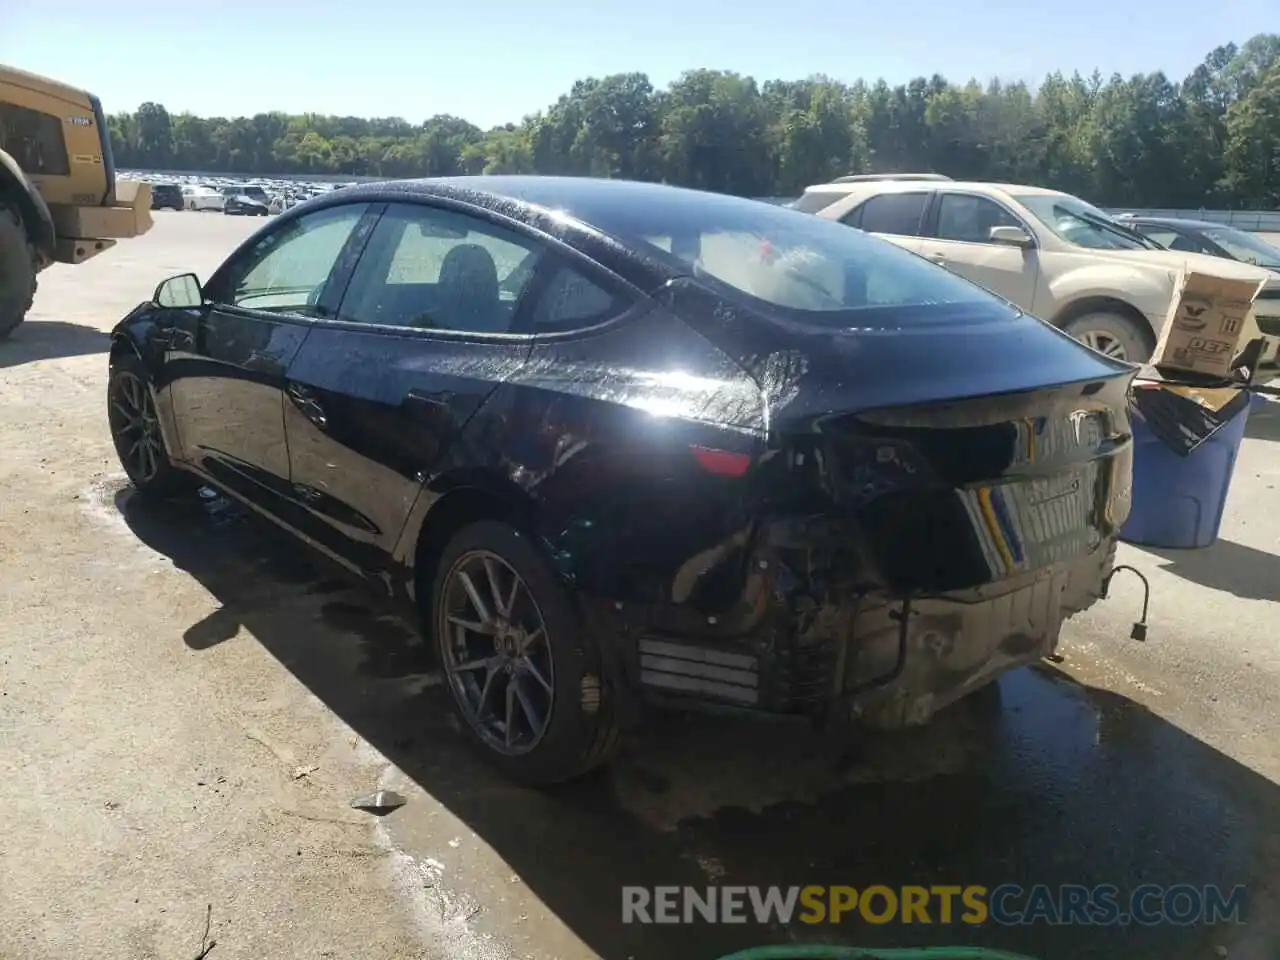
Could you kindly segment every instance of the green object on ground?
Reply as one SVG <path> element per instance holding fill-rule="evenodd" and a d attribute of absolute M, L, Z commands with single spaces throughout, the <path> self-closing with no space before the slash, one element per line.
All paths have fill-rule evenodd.
<path fill-rule="evenodd" d="M 779 945 L 751 948 L 722 957 L 720 960 L 1037 960 L 1033 957 L 1000 950 L 976 947 L 871 948 L 837 945 L 806 944 L 802 945 Z"/>

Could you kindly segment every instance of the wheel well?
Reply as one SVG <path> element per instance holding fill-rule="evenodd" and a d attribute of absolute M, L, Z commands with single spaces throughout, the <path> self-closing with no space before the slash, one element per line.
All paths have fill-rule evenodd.
<path fill-rule="evenodd" d="M 109 353 L 109 364 L 115 363 L 119 357 L 129 354 L 138 355 L 138 351 L 134 344 L 125 337 L 117 334 L 113 337 Z"/>
<path fill-rule="evenodd" d="M 1054 326 L 1063 329 L 1070 322 L 1089 313 L 1106 312 L 1117 314 L 1134 322 L 1143 336 L 1149 349 L 1154 351 L 1156 344 L 1156 336 L 1147 317 L 1131 304 L 1117 298 L 1102 296 L 1080 298 L 1067 305 L 1052 321 Z"/>
<path fill-rule="evenodd" d="M 530 535 L 535 525 L 531 506 L 521 504 L 510 498 L 480 487 L 468 486 L 446 493 L 431 509 L 418 535 L 414 556 L 414 580 L 415 596 L 422 623 L 424 635 L 429 635 L 430 627 L 428 620 L 430 596 L 440 558 L 451 539 L 464 527 L 483 520 L 494 520 L 506 523 Z"/>

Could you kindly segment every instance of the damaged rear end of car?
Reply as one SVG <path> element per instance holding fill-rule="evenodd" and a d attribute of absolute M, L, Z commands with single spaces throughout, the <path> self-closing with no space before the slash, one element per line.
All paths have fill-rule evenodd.
<path fill-rule="evenodd" d="M 648 698 L 668 703 L 709 703 L 761 712 L 847 719 L 885 729 L 926 723 L 940 708 L 1057 649 L 1063 621 L 1104 596 L 1119 531 L 1129 512 L 1132 449 L 1126 392 L 1137 368 L 1108 359 L 967 283 L 944 296 L 902 296 L 899 302 L 822 315 L 748 301 L 734 310 L 717 304 L 716 280 L 704 277 L 675 283 L 666 291 L 666 305 L 745 368 L 761 391 L 767 413 L 765 451 L 734 483 L 737 524 L 722 542 L 689 559 L 673 582 L 668 603 L 651 609 L 631 650 L 634 675 Z"/>
<path fill-rule="evenodd" d="M 741 601 L 773 614 L 772 635 L 756 638 L 756 673 L 773 660 L 795 665 L 765 709 L 820 713 L 837 704 L 865 723 L 888 728 L 924 723 L 939 709 L 1014 668 L 1054 652 L 1063 620 L 1099 599 L 1112 566 L 1117 532 L 1127 513 L 1129 450 L 1124 378 L 989 397 L 838 415 L 785 425 L 778 435 L 779 449 L 757 476 L 758 510 L 748 565 L 763 575 Z"/>

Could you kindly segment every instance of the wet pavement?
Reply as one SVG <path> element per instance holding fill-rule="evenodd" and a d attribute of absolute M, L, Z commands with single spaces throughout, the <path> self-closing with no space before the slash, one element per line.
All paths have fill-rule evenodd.
<path fill-rule="evenodd" d="M 321 568 L 313 557 L 218 497 L 155 508 L 109 486 L 101 492 L 139 538 L 199 581 L 221 603 L 218 611 L 185 632 L 188 646 L 205 650 L 246 630 L 334 712 L 392 762 L 399 771 L 384 783 L 407 794 L 412 802 L 386 822 L 392 839 L 421 865 L 442 916 L 489 933 L 519 955 L 706 958 L 760 943 L 834 941 L 864 946 L 970 944 L 1017 950 L 1045 960 L 1103 958 L 1275 957 L 1280 938 L 1261 923 L 1280 873 L 1280 787 L 1138 702 L 1144 683 L 1125 693 L 1092 684 L 1088 674 L 1117 672 L 1086 651 L 1111 641 L 1098 628 L 1136 615 L 1118 598 L 1090 624 L 1094 636 L 1068 647 L 1066 663 L 1012 673 L 993 691 L 951 708 L 927 728 L 855 743 L 834 741 L 801 724 L 690 715 L 658 715 L 614 767 L 580 783 L 541 794 L 507 784 L 474 756 L 451 713 L 425 647 L 412 630 L 361 589 Z M 621 885 L 761 885 L 1099 885 L 1246 885 L 1250 891 L 1248 927 L 971 927 L 846 923 L 838 927 L 729 925 L 623 926 Z M 1162 622 L 1158 595 L 1147 651 L 1159 652 Z M 1274 714 L 1259 725 L 1275 733 Z"/>

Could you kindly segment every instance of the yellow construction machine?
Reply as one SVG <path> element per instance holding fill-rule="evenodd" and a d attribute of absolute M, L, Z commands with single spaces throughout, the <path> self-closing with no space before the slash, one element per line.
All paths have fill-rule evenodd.
<path fill-rule="evenodd" d="M 118 239 L 137 237 L 151 229 L 149 184 L 116 179 L 106 119 L 97 97 L 64 84 L 0 64 L 0 340 L 12 333 L 22 322 L 33 301 L 39 271 L 54 263 L 79 264 L 114 245 Z"/>

